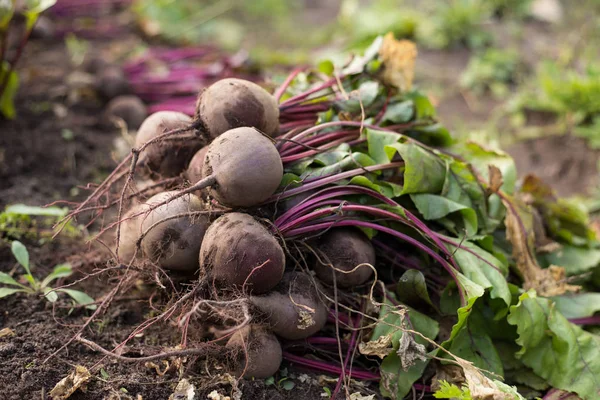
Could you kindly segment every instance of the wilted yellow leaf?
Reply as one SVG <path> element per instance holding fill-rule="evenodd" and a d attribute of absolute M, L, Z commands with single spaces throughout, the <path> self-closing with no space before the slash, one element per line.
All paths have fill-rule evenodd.
<path fill-rule="evenodd" d="M 49 393 L 53 400 L 63 400 L 69 398 L 76 390 L 84 387 L 84 386 L 91 377 L 91 375 L 87 368 L 83 366 L 77 365 L 74 371 L 57 383 L 50 393 Z"/>
<path fill-rule="evenodd" d="M 503 199 L 503 202 L 507 210 L 505 221 L 507 238 L 512 245 L 512 252 L 518 269 L 522 275 L 524 282 L 523 288 L 526 290 L 533 289 L 541 296 L 546 297 L 558 296 L 567 292 L 573 292 L 579 290 L 579 286 L 570 285 L 566 282 L 564 268 L 556 266 L 552 266 L 547 269 L 542 269 L 537 262 L 535 255 L 535 233 L 533 227 L 533 215 L 528 205 L 519 203 L 516 200 L 512 202 Z"/>
<path fill-rule="evenodd" d="M 379 57 L 383 63 L 382 80 L 387 84 L 395 87 L 402 91 L 407 91 L 411 89 L 414 77 L 415 65 L 417 54 L 417 50 L 416 46 L 412 41 L 406 40 L 395 40 L 393 33 L 389 32 L 384 38 L 383 42 L 379 51 Z"/>
<path fill-rule="evenodd" d="M 383 359 L 393 351 L 392 340 L 392 335 L 383 335 L 374 340 L 364 343 L 363 342 L 359 343 L 359 352 L 364 355 L 372 355 L 377 356 Z"/>

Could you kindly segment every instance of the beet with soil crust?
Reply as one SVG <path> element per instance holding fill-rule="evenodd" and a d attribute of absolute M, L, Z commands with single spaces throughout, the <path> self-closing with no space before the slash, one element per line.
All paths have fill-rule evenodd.
<path fill-rule="evenodd" d="M 182 216 L 175 218 L 176 216 L 193 212 L 204 211 L 204 207 L 201 200 L 195 195 L 189 194 L 174 200 L 151 211 L 146 215 L 142 216 L 141 229 L 142 233 L 148 231 L 142 240 L 141 245 L 144 254 L 149 260 L 166 269 L 193 272 L 197 270 L 200 247 L 209 222 L 208 216 L 204 214 Z M 152 197 L 144 204 L 148 206 L 160 203 L 171 196 L 175 192 L 163 192 Z"/>
<path fill-rule="evenodd" d="M 248 207 L 256 205 L 266 200 L 277 190 L 283 176 L 283 166 L 278 151 L 270 140 L 254 128 L 243 127 L 230 130 L 217 138 L 214 142 L 210 144 L 206 154 L 202 173 L 204 177 L 214 176 L 214 180 L 209 189 L 209 193 L 224 205 L 235 207 Z"/>
<path fill-rule="evenodd" d="M 193 137 L 189 137 L 181 140 L 172 140 L 175 138 L 169 138 L 150 145 L 140 155 L 140 159 L 142 164 L 147 167 L 151 174 L 158 175 L 162 177 L 171 177 L 176 176 L 185 170 L 190 160 L 193 156 L 202 146 L 202 142 L 199 138 Z M 185 128 L 191 126 L 192 122 L 191 118 L 185 114 L 173 111 L 160 111 L 151 115 L 143 122 L 138 131 L 136 136 L 135 147 L 139 148 L 145 143 L 160 135 L 172 130 Z"/>
<path fill-rule="evenodd" d="M 248 325 L 235 332 L 227 342 L 226 347 L 232 350 L 235 350 L 238 355 L 238 364 L 235 370 L 236 375 L 251 378 L 263 379 L 274 375 L 278 370 L 282 361 L 282 350 L 279 342 L 275 335 L 263 327 L 256 325 Z"/>
<path fill-rule="evenodd" d="M 353 228 L 332 228 L 312 243 L 321 261 L 316 260 L 313 268 L 318 277 L 324 282 L 332 285 L 334 281 L 334 273 L 337 285 L 342 288 L 347 288 L 365 283 L 370 279 L 373 273 L 372 268 L 366 265 L 361 266 L 352 272 L 346 273 L 334 270 L 332 266 L 337 269 L 344 271 L 351 271 L 360 264 L 366 264 L 375 265 L 375 251 L 371 243 L 364 233 L 357 229 Z"/>
<path fill-rule="evenodd" d="M 201 276 L 228 286 L 233 287 L 257 294 L 266 293 L 278 284 L 283 275 L 285 267 L 285 255 L 277 240 L 262 224 L 247 214 L 233 212 L 224 215 L 215 220 L 207 230 L 200 251 L 200 264 Z"/>
<path fill-rule="evenodd" d="M 252 296 L 250 300 L 265 316 L 268 323 L 274 333 L 286 339 L 293 340 L 303 339 L 313 335 L 324 327 L 327 321 L 327 308 L 320 299 L 315 284 L 307 274 L 300 272 L 287 272 L 281 282 L 269 293 L 263 296 Z"/>
<path fill-rule="evenodd" d="M 244 127 L 253 127 L 268 135 L 273 136 L 279 131 L 279 109 L 276 99 L 261 87 L 249 81 L 233 78 L 227 78 L 216 82 L 200 93 L 197 105 L 196 115 L 203 123 L 209 136 L 214 139 L 225 132 L 235 128 Z"/>

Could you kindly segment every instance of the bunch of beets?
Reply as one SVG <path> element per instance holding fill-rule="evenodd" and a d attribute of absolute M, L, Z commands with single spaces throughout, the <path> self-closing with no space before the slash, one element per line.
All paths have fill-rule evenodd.
<path fill-rule="evenodd" d="M 162 269 L 198 274 L 200 284 L 205 286 L 209 298 L 243 299 L 251 316 L 227 337 L 226 347 L 242 349 L 245 356 L 236 368 L 240 376 L 262 378 L 269 377 L 278 370 L 282 359 L 282 351 L 277 337 L 290 340 L 307 338 L 323 328 L 328 318 L 328 302 L 321 282 L 343 288 L 364 284 L 372 277 L 376 254 L 368 237 L 358 229 L 351 227 L 331 227 L 303 242 L 305 249 L 293 251 L 285 248 L 285 236 L 279 229 L 305 214 L 301 209 L 315 197 L 315 190 L 301 192 L 282 201 L 275 194 L 282 182 L 284 171 L 280 149 L 275 145 L 294 142 L 276 139 L 280 130 L 278 101 L 257 84 L 239 79 L 230 78 L 217 81 L 199 95 L 195 119 L 175 111 L 159 111 L 146 118 L 136 134 L 135 155 L 147 176 L 156 179 L 172 178 L 183 174 L 189 184 L 185 189 L 160 192 L 133 206 L 119 220 L 116 255 L 123 264 L 149 263 Z M 286 260 L 286 254 L 302 253 L 316 275 L 296 269 L 294 264 Z"/>

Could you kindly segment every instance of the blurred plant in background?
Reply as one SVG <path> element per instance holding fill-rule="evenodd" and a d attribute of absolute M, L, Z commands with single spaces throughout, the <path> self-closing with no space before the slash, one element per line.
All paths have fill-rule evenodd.
<path fill-rule="evenodd" d="M 520 68 L 518 52 L 513 50 L 506 50 L 491 48 L 472 56 L 466 69 L 463 73 L 460 80 L 461 86 L 479 95 L 483 94 L 488 91 L 496 97 L 500 98 L 506 96 L 509 90 L 509 84 L 516 82 L 517 76 Z"/>
<path fill-rule="evenodd" d="M 430 48 L 446 48 L 462 45 L 472 48 L 480 48 L 490 44 L 492 40 L 491 35 L 484 29 L 492 14 L 493 9 L 488 2 L 483 0 L 449 0 L 451 1 L 429 3 L 430 12 L 428 18 L 423 18 L 418 30 L 417 40 Z"/>
<path fill-rule="evenodd" d="M 494 14 L 500 17 L 513 16 L 521 18 L 526 17 L 530 15 L 531 7 L 533 0 L 481 0 L 489 6 Z"/>
<path fill-rule="evenodd" d="M 518 115 L 528 111 L 539 111 L 554 114 L 558 124 L 564 125 L 575 134 L 586 138 L 591 148 L 600 148 L 600 64 L 591 63 L 579 70 L 553 61 L 547 61 L 540 64 L 535 76 L 531 80 L 512 101 L 510 105 L 510 110 Z"/>
<path fill-rule="evenodd" d="M 132 6 L 143 32 L 151 37 L 160 37 L 168 41 L 181 44 L 208 44 L 217 46 L 226 50 L 249 49 L 256 60 L 264 64 L 283 63 L 288 64 L 307 61 L 308 49 L 326 41 L 329 36 L 326 26 L 320 24 L 319 29 L 305 29 L 302 22 L 295 13 L 301 7 L 303 2 L 299 0 L 286 1 L 272 0 L 239 1 L 229 0 L 203 0 L 191 2 L 177 2 L 170 0 L 136 0 Z M 285 54 L 281 49 L 287 47 L 305 49 L 303 54 L 296 50 Z"/>
<path fill-rule="evenodd" d="M 412 39 L 416 36 L 417 29 L 420 23 L 425 16 L 417 10 L 406 6 L 404 0 L 375 0 L 366 5 L 358 0 L 344 0 L 341 4 L 338 19 L 339 28 L 338 33 L 347 43 L 347 47 L 362 50 L 372 43 L 375 38 L 383 32 L 392 32 L 396 37 Z"/>
<path fill-rule="evenodd" d="M 14 106 L 14 100 L 19 84 L 18 74 L 15 70 L 24 48 L 41 13 L 55 4 L 57 0 L 29 0 L 25 1 L 17 7 L 17 3 L 12 0 L 0 1 L 0 113 L 6 118 L 12 119 L 17 115 Z"/>

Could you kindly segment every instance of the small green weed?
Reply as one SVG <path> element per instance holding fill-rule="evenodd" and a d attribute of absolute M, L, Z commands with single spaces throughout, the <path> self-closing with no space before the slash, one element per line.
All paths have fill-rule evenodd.
<path fill-rule="evenodd" d="M 489 91 L 496 97 L 501 98 L 508 94 L 508 85 L 515 82 L 519 69 L 519 54 L 515 51 L 490 48 L 481 53 L 472 56 L 466 69 L 461 76 L 461 86 L 479 95 Z"/>
<path fill-rule="evenodd" d="M 14 204 L 6 207 L 4 211 L 0 214 L 0 238 L 15 240 L 27 239 L 32 240 L 38 240 L 41 244 L 51 237 L 54 233 L 52 226 L 69 212 L 67 208 L 51 207 L 46 208 L 21 204 Z M 81 235 L 81 229 L 69 222 L 62 228 L 62 233 L 71 237 L 75 237 Z"/>
<path fill-rule="evenodd" d="M 94 299 L 85 293 L 77 290 L 62 288 L 58 289 L 54 289 L 49 285 L 57 279 L 70 276 L 73 272 L 70 264 L 60 264 L 55 266 L 52 272 L 40 281 L 33 276 L 31 272 L 29 254 L 25 246 L 20 241 L 13 241 L 11 245 L 11 250 L 13 255 L 21 267 L 25 270 L 25 274 L 21 275 L 20 282 L 16 280 L 10 275 L 0 271 L 0 284 L 7 285 L 0 288 L 0 298 L 6 297 L 18 293 L 25 293 L 30 295 L 43 294 L 48 301 L 52 303 L 57 302 L 59 293 L 64 293 L 71 297 L 76 304 L 83 305 L 92 310 L 97 308 L 94 303 Z"/>
<path fill-rule="evenodd" d="M 556 62 L 543 62 L 539 68 L 535 77 L 529 85 L 522 90 L 510 104 L 509 109 L 515 121 L 523 121 L 524 111 L 529 110 L 547 112 L 555 114 L 559 125 L 564 126 L 564 130 L 571 129 L 574 134 L 586 138 L 590 146 L 594 148 L 600 148 L 600 64 L 590 64 L 585 68 L 578 70 L 560 64 Z"/>
<path fill-rule="evenodd" d="M 2 50 L 0 53 L 0 112 L 5 118 L 12 119 L 16 116 L 16 111 L 14 105 L 14 98 L 19 86 L 19 77 L 15 70 L 15 66 L 23 52 L 23 49 L 38 18 L 41 13 L 55 4 L 57 0 L 29 0 L 22 2 L 13 1 L 0 1 L 0 42 L 2 42 Z M 7 43 L 7 38 L 11 30 L 20 30 L 16 23 L 11 23 L 17 11 L 17 4 L 21 4 L 20 12 L 25 20 L 25 31 L 22 35 L 17 50 L 10 61 L 7 56 L 8 52 L 4 50 Z"/>
<path fill-rule="evenodd" d="M 492 43 L 492 36 L 484 29 L 484 25 L 492 17 L 492 8 L 483 0 L 451 0 L 443 2 L 436 2 L 433 8 L 431 17 L 421 19 L 417 31 L 417 38 L 420 42 L 429 47 L 442 49 L 461 45 L 471 48 L 482 48 Z"/>

